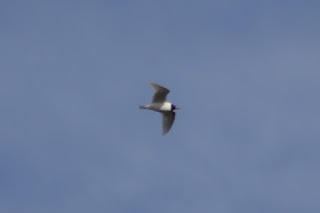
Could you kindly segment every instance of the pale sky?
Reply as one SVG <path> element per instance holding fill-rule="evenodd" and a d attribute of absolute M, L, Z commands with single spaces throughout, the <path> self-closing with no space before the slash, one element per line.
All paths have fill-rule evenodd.
<path fill-rule="evenodd" d="M 0 5 L 0 212 L 21 213 L 85 213 L 89 212 L 128 213 L 258 213 L 302 213 L 320 213 L 320 102 L 319 98 L 320 84 L 320 1 L 254 1 L 250 0 L 184 1 L 180 0 L 142 1 L 14 1 L 3 0 Z M 150 80 L 171 90 L 168 100 L 181 107 L 171 131 L 165 136 L 161 135 L 161 116 L 154 112 L 139 110 L 137 106 L 151 103 L 153 89 L 147 84 Z"/>

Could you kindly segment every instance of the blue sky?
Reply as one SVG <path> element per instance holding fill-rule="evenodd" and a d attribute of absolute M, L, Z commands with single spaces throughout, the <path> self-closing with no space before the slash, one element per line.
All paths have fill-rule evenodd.
<path fill-rule="evenodd" d="M 237 1 L 231 0 L 201 1 L 38 1 L 0 1 L 0 134 L 0 211 L 16 213 L 69 212 L 147 212 L 222 213 L 253 212 L 319 212 L 320 182 L 319 155 L 320 143 L 320 82 L 320 24 L 320 1 Z M 169 100 L 182 109 L 177 114 L 174 126 L 166 136 L 161 136 L 161 118 L 157 113 L 139 110 L 137 106 L 150 103 L 153 93 L 148 80 L 170 88 Z"/>

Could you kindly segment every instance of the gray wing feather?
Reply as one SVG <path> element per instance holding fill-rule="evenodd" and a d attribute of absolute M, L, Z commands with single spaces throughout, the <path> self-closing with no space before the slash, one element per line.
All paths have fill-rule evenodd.
<path fill-rule="evenodd" d="M 154 88 L 155 92 L 154 96 L 153 97 L 152 103 L 162 103 L 166 101 L 166 97 L 167 95 L 170 91 L 167 89 L 161 86 L 151 82 L 149 84 Z"/>
<path fill-rule="evenodd" d="M 171 111 L 167 112 L 161 112 L 162 116 L 162 125 L 163 129 L 162 134 L 165 135 L 171 128 L 175 118 L 175 112 Z"/>

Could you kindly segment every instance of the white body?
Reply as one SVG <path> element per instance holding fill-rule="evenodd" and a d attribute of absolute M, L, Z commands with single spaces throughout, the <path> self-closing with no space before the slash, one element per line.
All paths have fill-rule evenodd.
<path fill-rule="evenodd" d="M 146 107 L 143 108 L 159 112 L 166 112 L 171 111 L 172 107 L 172 104 L 169 102 L 166 102 L 162 103 L 155 103 L 144 106 Z"/>
<path fill-rule="evenodd" d="M 167 102 L 163 103 L 164 104 L 160 107 L 160 111 L 171 111 L 172 104 L 168 102 Z"/>

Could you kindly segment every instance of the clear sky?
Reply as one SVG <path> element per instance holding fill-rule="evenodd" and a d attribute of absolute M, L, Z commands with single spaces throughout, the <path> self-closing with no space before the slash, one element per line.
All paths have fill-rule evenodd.
<path fill-rule="evenodd" d="M 85 213 L 89 212 L 106 213 L 245 213 L 302 213 L 320 213 L 320 98 L 320 1 L 274 0 L 265 1 L 255 0 L 204 0 L 190 1 L 186 0 L 88 1 L 16 1 L 2 0 L 0 4 L 0 213 Z M 181 108 L 171 131 L 165 136 L 161 136 L 161 117 L 158 113 L 140 110 L 137 106 L 151 103 L 153 92 L 147 81 L 155 82 L 171 90 L 167 99 Z"/>

